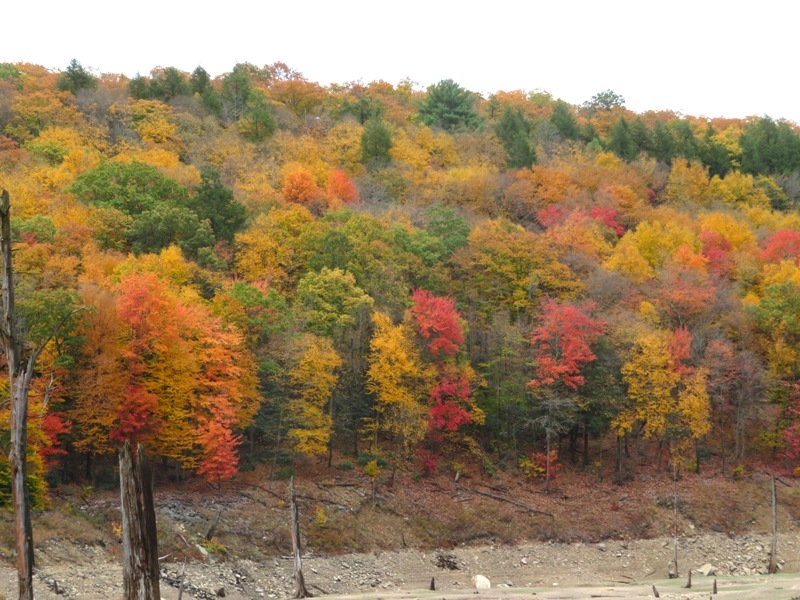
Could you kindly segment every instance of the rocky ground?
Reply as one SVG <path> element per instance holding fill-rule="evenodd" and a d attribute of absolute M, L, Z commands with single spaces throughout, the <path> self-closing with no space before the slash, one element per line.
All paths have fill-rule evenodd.
<path fill-rule="evenodd" d="M 444 593 L 470 593 L 474 587 L 474 577 L 481 574 L 489 579 L 493 590 L 511 593 L 520 589 L 581 589 L 588 593 L 587 584 L 600 589 L 625 589 L 636 583 L 662 579 L 668 574 L 673 553 L 673 540 L 668 538 L 623 542 L 613 541 L 590 544 L 537 543 L 515 547 L 503 546 L 464 547 L 443 551 L 422 551 L 414 550 L 333 556 L 309 555 L 303 560 L 306 580 L 311 593 L 339 595 L 370 593 L 384 596 L 389 592 L 427 590 L 434 578 L 437 591 Z M 207 560 L 181 564 L 164 561 L 161 582 L 163 599 L 177 598 L 180 581 L 184 582 L 184 599 L 206 600 L 222 597 L 237 599 L 288 598 L 293 590 L 293 561 L 282 557 L 259 561 L 241 559 L 220 562 L 209 556 Z M 101 546 L 81 546 L 62 540 L 49 543 L 38 552 L 37 598 L 92 599 L 102 600 L 122 597 L 120 567 Z M 681 585 L 692 568 L 695 590 L 710 589 L 712 578 L 719 578 L 721 587 L 730 584 L 729 576 L 753 576 L 766 574 L 769 540 L 766 536 L 716 534 L 679 539 L 679 565 Z M 800 573 L 800 535 L 790 534 L 779 537 L 780 566 L 783 572 Z M 7 598 L 14 598 L 15 574 L 10 564 L 0 567 L 0 592 Z"/>
<path fill-rule="evenodd" d="M 621 487 L 590 473 L 566 474 L 549 494 L 515 475 L 472 478 L 400 479 L 391 487 L 384 480 L 373 497 L 372 481 L 358 473 L 320 469 L 296 481 L 306 555 L 303 567 L 308 588 L 314 595 L 365 595 L 372 598 L 473 598 L 475 575 L 487 576 L 492 587 L 479 593 L 485 597 L 535 594 L 537 598 L 652 598 L 652 584 L 662 589 L 661 598 L 707 598 L 716 577 L 724 598 L 800 599 L 800 491 L 793 480 L 780 488 L 778 552 L 782 576 L 766 576 L 771 522 L 769 480 L 760 475 L 741 482 L 718 476 L 686 477 L 677 483 L 657 474 L 645 474 Z M 162 566 L 162 598 L 177 600 L 182 581 L 185 600 L 287 598 L 293 593 L 293 563 L 290 559 L 286 481 L 271 481 L 258 472 L 221 491 L 203 485 L 161 486 L 155 498 Z M 38 599 L 114 599 L 122 597 L 119 493 L 64 487 L 52 491 L 53 506 L 33 517 L 37 568 L 35 584 Z M 9 512 L 0 511 L 0 600 L 16 598 L 16 576 L 13 566 L 13 529 Z M 679 534 L 679 579 L 666 580 L 673 554 L 673 530 Z M 693 570 L 694 588 L 683 589 L 689 569 Z M 436 594 L 428 591 L 434 578 Z"/>

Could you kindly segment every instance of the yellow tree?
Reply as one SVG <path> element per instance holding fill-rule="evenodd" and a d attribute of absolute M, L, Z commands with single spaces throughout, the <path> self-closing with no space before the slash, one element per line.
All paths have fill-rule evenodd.
<path fill-rule="evenodd" d="M 333 391 L 339 379 L 338 370 L 342 364 L 342 360 L 329 339 L 307 333 L 299 342 L 300 350 L 299 358 L 289 373 L 289 380 L 294 391 L 293 396 L 288 405 L 289 419 L 293 426 L 288 432 L 297 452 L 310 456 L 324 455 L 328 450 L 333 424 L 332 416 L 325 409 L 330 402 Z"/>
<path fill-rule="evenodd" d="M 407 459 L 417 443 L 423 439 L 427 431 L 428 409 L 425 400 L 435 375 L 431 368 L 424 366 L 420 353 L 413 343 L 413 333 L 406 324 L 394 325 L 388 315 L 376 311 L 373 316 L 375 332 L 370 344 L 369 366 L 367 372 L 367 389 L 375 396 L 376 402 L 375 406 L 376 416 L 373 422 L 368 424 L 368 431 L 374 435 L 373 442 L 376 447 L 378 433 L 383 430 L 393 436 L 396 442 L 395 453 L 396 461 Z"/>
<path fill-rule="evenodd" d="M 635 341 L 633 353 L 622 369 L 623 379 L 627 386 L 629 405 L 622 409 L 612 425 L 620 435 L 632 432 L 635 426 L 639 424 L 644 437 L 659 436 L 666 430 L 668 416 L 674 412 L 673 392 L 679 380 L 679 376 L 674 368 L 672 356 L 663 332 L 646 330 L 639 333 Z"/>
<path fill-rule="evenodd" d="M 684 159 L 677 159 L 673 163 L 664 193 L 667 201 L 673 204 L 690 203 L 705 204 L 710 200 L 711 192 L 707 168 L 698 163 L 690 162 Z"/>
<path fill-rule="evenodd" d="M 632 431 L 638 426 L 644 438 L 659 437 L 659 465 L 662 445 L 666 440 L 671 442 L 670 449 L 673 465 L 678 466 L 688 445 L 693 442 L 696 451 L 700 439 L 710 431 L 710 400 L 707 390 L 707 369 L 694 369 L 688 362 L 692 337 L 685 328 L 679 328 L 670 335 L 662 331 L 644 330 L 637 336 L 631 356 L 621 369 L 624 381 L 628 389 L 628 404 L 619 412 L 612 425 L 620 436 Z"/>
<path fill-rule="evenodd" d="M 285 209 L 275 208 L 266 215 L 259 215 L 249 229 L 236 235 L 235 239 L 237 272 L 250 282 L 262 281 L 279 289 L 284 289 L 292 285 L 302 264 L 302 259 L 294 242 L 306 228 L 314 222 L 314 218 L 305 207 L 293 205 Z"/>
<path fill-rule="evenodd" d="M 695 470 L 699 473 L 700 463 L 698 451 L 700 439 L 711 431 L 711 402 L 707 387 L 708 369 L 700 368 L 682 378 L 682 385 L 678 397 L 677 408 L 685 442 L 694 442 L 695 454 Z M 683 444 L 679 443 L 673 449 L 672 455 L 674 460 L 679 460 L 679 454 Z"/>

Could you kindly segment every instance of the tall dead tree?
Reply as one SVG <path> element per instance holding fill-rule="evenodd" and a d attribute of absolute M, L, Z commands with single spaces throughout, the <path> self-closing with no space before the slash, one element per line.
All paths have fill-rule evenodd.
<path fill-rule="evenodd" d="M 17 557 L 19 600 L 32 600 L 34 596 L 32 580 L 34 561 L 33 541 L 29 493 L 27 485 L 27 443 L 28 393 L 36 361 L 44 346 L 30 351 L 23 342 L 21 328 L 15 306 L 14 281 L 12 258 L 9 193 L 4 189 L 0 198 L 0 253 L 2 257 L 2 282 L 3 310 L 0 334 L 6 359 L 11 395 L 11 431 L 10 450 L 8 456 L 10 471 L 15 527 L 15 545 Z"/>
<path fill-rule="evenodd" d="M 295 572 L 295 592 L 294 599 L 306 598 L 312 596 L 307 589 L 304 580 L 302 569 L 301 542 L 300 538 L 299 517 L 294 488 L 293 477 L 292 477 L 289 484 L 290 500 L 291 522 L 291 537 L 293 549 Z"/>
<path fill-rule="evenodd" d="M 121 449 L 119 457 L 123 536 L 123 583 L 125 600 L 160 600 L 159 572 L 156 525 L 153 498 L 153 476 L 151 467 L 140 444 L 133 450 L 128 440 Z"/>
<path fill-rule="evenodd" d="M 12 253 L 10 199 L 7 190 L 0 192 L 0 261 L 2 265 L 2 312 L 0 324 L 0 334 L 8 372 L 11 406 L 10 441 L 8 457 L 10 471 L 15 527 L 15 545 L 17 561 L 19 600 L 30 600 L 34 598 L 32 581 L 34 562 L 34 554 L 29 492 L 27 484 L 27 446 L 28 394 L 38 358 L 50 342 L 65 325 L 77 309 L 67 312 L 46 338 L 34 344 L 27 338 L 15 304 L 15 277 L 12 264 Z"/>
<path fill-rule="evenodd" d="M 774 474 L 771 474 L 772 507 L 772 534 L 770 554 L 768 569 L 768 574 L 774 574 L 778 572 L 777 555 L 777 537 L 778 533 L 777 528 L 777 496 L 776 479 Z"/>

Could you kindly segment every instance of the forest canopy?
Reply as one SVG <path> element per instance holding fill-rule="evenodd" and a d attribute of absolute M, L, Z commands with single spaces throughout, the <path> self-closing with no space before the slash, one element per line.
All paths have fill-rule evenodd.
<path fill-rule="evenodd" d="M 32 335 L 47 329 L 49 315 L 82 307 L 43 353 L 31 388 L 31 471 L 38 482 L 110 478 L 110 454 L 126 439 L 142 442 L 168 471 L 222 481 L 261 462 L 287 468 L 304 458 L 351 454 L 427 474 L 464 456 L 488 470 L 501 463 L 538 476 L 567 451 L 572 461 L 593 464 L 589 441 L 609 437 L 658 445 L 675 468 L 694 470 L 713 457 L 730 469 L 757 456 L 770 456 L 787 470 L 800 469 L 800 127 L 768 116 L 715 120 L 667 111 L 632 112 L 612 89 L 575 106 L 540 91 L 499 91 L 484 98 L 448 78 L 423 90 L 408 81 L 319 85 L 281 62 L 261 67 L 241 62 L 219 77 L 162 66 L 137 77 L 93 73 L 74 60 L 60 72 L 25 63 L 0 63 L 0 186 L 11 195 L 20 310 Z M 0 453 L 0 502 L 5 500 L 7 461 Z M 8 403 L 0 401 L 0 429 L 8 424 Z M 619 456 L 618 473 L 633 469 L 633 460 Z"/>

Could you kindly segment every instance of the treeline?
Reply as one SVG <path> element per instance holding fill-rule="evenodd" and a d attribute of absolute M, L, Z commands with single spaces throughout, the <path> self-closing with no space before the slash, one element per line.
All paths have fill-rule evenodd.
<path fill-rule="evenodd" d="M 744 120 L 684 117 L 668 112 L 631 113 L 618 93 L 604 91 L 577 107 L 540 92 L 498 92 L 485 99 L 446 79 L 421 92 L 410 82 L 320 86 L 281 63 L 260 67 L 242 63 L 216 79 L 199 67 L 192 73 L 157 67 L 147 76 L 96 75 L 74 61 L 61 73 L 28 64 L 0 63 L 0 186 L 11 194 L 19 300 L 31 342 L 48 339 L 54 324 L 69 319 L 42 357 L 31 394 L 32 482 L 109 479 L 110 455 L 123 439 L 142 440 L 172 476 L 194 471 L 215 482 L 262 462 L 286 470 L 301 456 L 367 461 L 429 472 L 467 461 L 548 479 L 560 451 L 587 466 L 628 474 L 641 458 L 696 471 L 713 456 L 727 473 L 769 455 L 791 470 L 800 456 L 797 380 L 800 370 L 800 134 L 796 125 L 762 116 Z M 592 441 L 617 437 L 619 454 L 599 456 Z M 0 454 L 0 503 L 9 470 Z"/>

